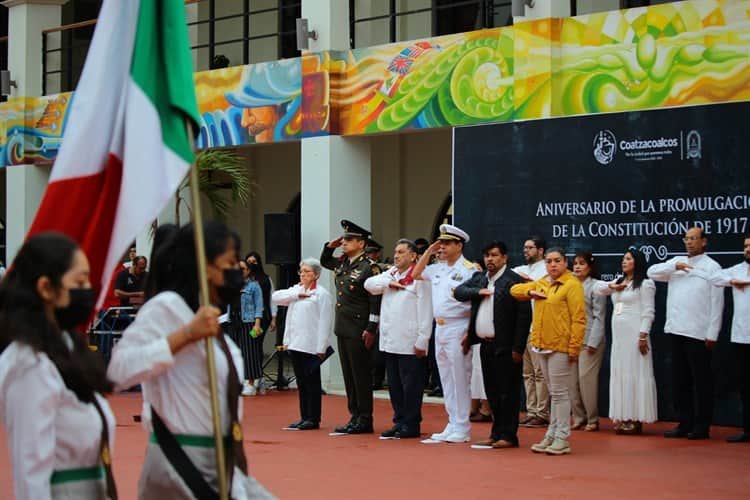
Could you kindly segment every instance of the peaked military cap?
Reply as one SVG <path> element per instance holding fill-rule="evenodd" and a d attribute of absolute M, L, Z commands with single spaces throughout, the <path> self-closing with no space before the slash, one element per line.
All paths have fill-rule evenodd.
<path fill-rule="evenodd" d="M 468 244 L 470 238 L 467 233 L 456 226 L 449 224 L 442 224 L 440 227 L 440 235 L 437 240 L 450 240 L 461 241 Z"/>
<path fill-rule="evenodd" d="M 345 219 L 341 220 L 341 225 L 344 231 L 343 236 L 345 238 L 357 238 L 361 239 L 368 240 L 371 235 L 371 232 L 352 222 L 348 220 Z"/>
<path fill-rule="evenodd" d="M 373 239 L 371 238 L 367 240 L 365 251 L 369 253 L 370 252 L 379 251 L 383 249 L 383 245 L 382 245 Z"/>

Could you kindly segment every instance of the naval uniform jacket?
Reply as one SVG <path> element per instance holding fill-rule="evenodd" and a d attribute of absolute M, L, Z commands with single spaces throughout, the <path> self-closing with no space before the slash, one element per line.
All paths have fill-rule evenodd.
<path fill-rule="evenodd" d="M 524 279 L 512 270 L 506 269 L 494 284 L 493 319 L 495 334 L 493 341 L 495 354 L 507 354 L 512 351 L 522 354 L 526 347 L 531 321 L 531 308 L 529 302 L 519 302 L 510 295 L 510 287 L 518 283 L 525 283 Z M 460 301 L 471 301 L 471 318 L 468 333 L 468 340 L 470 344 L 478 344 L 481 340 L 476 333 L 476 323 L 479 306 L 484 297 L 479 295 L 480 290 L 487 287 L 489 282 L 486 272 L 476 272 L 471 278 L 454 290 L 454 297 Z"/>
<path fill-rule="evenodd" d="M 371 295 L 364 287 L 365 281 L 370 277 L 380 273 L 380 268 L 363 253 L 352 261 L 346 256 L 337 258 L 333 256 L 334 250 L 325 244 L 320 259 L 322 266 L 335 272 L 336 302 L 334 332 L 338 337 L 349 338 L 360 338 L 364 330 L 373 334 L 377 334 L 381 301 L 381 296 Z"/>

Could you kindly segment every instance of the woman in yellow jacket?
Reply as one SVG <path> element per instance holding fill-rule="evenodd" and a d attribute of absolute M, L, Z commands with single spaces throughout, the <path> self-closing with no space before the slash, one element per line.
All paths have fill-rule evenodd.
<path fill-rule="evenodd" d="M 532 452 L 553 455 L 561 455 L 570 453 L 569 440 L 571 407 L 568 386 L 571 365 L 577 362 L 585 332 L 586 318 L 583 285 L 568 268 L 564 250 L 560 248 L 550 248 L 545 255 L 547 275 L 535 281 L 514 285 L 511 289 L 512 296 L 518 300 L 534 300 L 533 308 L 533 323 L 531 335 L 531 349 L 539 355 L 544 378 L 551 396 L 550 424 L 543 440 L 531 447 Z"/>

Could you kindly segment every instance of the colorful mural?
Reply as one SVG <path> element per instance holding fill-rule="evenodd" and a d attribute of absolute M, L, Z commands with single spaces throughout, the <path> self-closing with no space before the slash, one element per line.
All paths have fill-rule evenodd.
<path fill-rule="evenodd" d="M 400 43 L 343 52 L 340 68 L 342 72 L 332 79 L 331 102 L 338 119 L 335 132 L 342 135 L 473 124 L 509 120 L 513 112 L 513 27 L 507 27 L 446 36 L 406 44 Z"/>
<path fill-rule="evenodd" d="M 197 147 L 206 148 L 286 141 L 319 135 L 364 134 L 606 112 L 746 100 L 750 98 L 750 0 L 695 0 L 560 19 L 537 19 L 506 27 L 346 51 L 332 51 L 305 55 L 298 58 L 197 73 L 195 82 L 202 122 Z M 0 165 L 52 161 L 59 145 L 71 94 L 38 98 L 19 98 L 0 105 Z"/>
<path fill-rule="evenodd" d="M 275 142 L 298 138 L 301 131 L 301 93 L 302 81 L 301 60 L 297 58 L 266 63 L 201 72 L 194 75 L 201 116 L 201 132 L 196 144 L 198 148 L 230 146 L 244 144 Z"/>
<path fill-rule="evenodd" d="M 68 110 L 72 97 L 71 93 L 34 98 L 12 97 L 8 102 L 0 104 L 0 167 L 23 164 L 49 164 L 53 162 L 62 140 L 62 135 Z"/>
<path fill-rule="evenodd" d="M 750 1 L 735 1 L 704 0 L 683 2 L 569 18 L 560 20 L 559 41 L 561 51 L 553 56 L 555 99 L 554 115 L 566 115 L 605 112 L 745 100 L 750 99 Z"/>

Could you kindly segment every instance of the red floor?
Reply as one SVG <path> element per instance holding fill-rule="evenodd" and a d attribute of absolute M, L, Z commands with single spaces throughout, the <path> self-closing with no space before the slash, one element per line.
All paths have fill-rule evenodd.
<path fill-rule="evenodd" d="M 377 435 L 328 437 L 332 427 L 347 420 L 345 398 L 333 396 L 324 397 L 323 428 L 318 431 L 290 432 L 280 430 L 284 425 L 297 420 L 297 396 L 295 390 L 244 399 L 246 445 L 252 473 L 271 491 L 281 498 L 372 499 L 394 499 L 422 497 L 426 499 L 489 498 L 518 496 L 524 498 L 750 498 L 750 444 L 728 445 L 723 439 L 737 429 L 713 428 L 710 441 L 666 440 L 659 435 L 672 424 L 656 424 L 645 427 L 645 436 L 614 436 L 605 420 L 603 431 L 596 433 L 575 432 L 571 439 L 572 455 L 560 457 L 532 454 L 527 447 L 542 437 L 543 429 L 520 429 L 521 448 L 509 450 L 473 450 L 467 445 L 450 444 L 422 445 L 417 440 L 379 441 Z M 115 447 L 115 472 L 121 499 L 135 499 L 138 479 L 147 437 L 140 426 L 131 417 L 140 411 L 140 394 L 127 394 L 110 398 L 118 423 Z M 12 498 L 11 474 L 4 431 L 0 435 L 0 478 L 0 499 Z M 425 404 L 423 433 L 440 431 L 446 423 L 442 405 Z M 376 432 L 390 427 L 390 407 L 388 401 L 375 400 Z M 489 424 L 475 424 L 472 433 L 475 439 L 486 438 Z"/>

